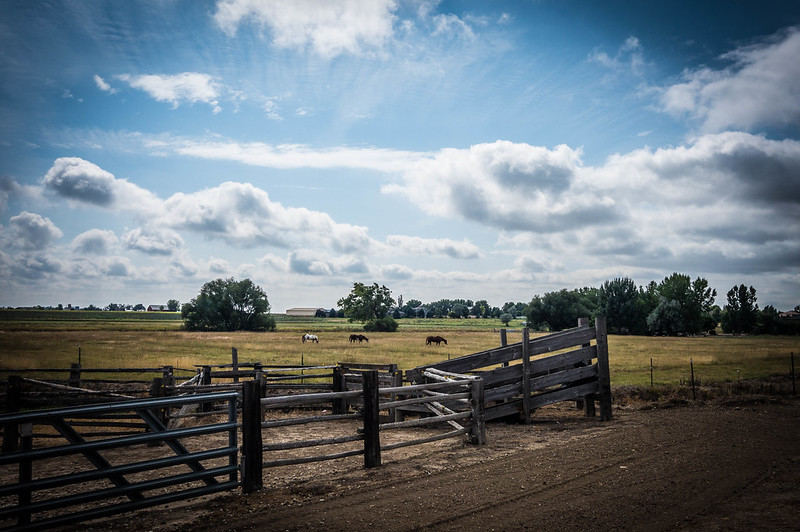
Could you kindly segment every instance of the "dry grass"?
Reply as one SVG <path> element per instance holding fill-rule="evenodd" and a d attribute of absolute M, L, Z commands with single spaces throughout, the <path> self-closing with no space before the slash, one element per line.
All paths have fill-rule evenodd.
<path fill-rule="evenodd" d="M 192 370 L 195 365 L 231 363 L 231 347 L 237 347 L 239 362 L 260 362 L 264 364 L 289 364 L 326 365 L 338 362 L 397 363 L 403 370 L 496 347 L 500 344 L 499 334 L 486 324 L 480 323 L 483 328 L 475 328 L 475 323 L 490 320 L 450 320 L 449 327 L 423 329 L 417 324 L 394 333 L 369 333 L 370 343 L 352 344 L 348 340 L 352 325 L 342 319 L 337 327 L 315 328 L 298 326 L 269 333 L 199 333 L 171 330 L 106 330 L 102 327 L 82 330 L 0 330 L 0 369 L 15 369 L 67 367 L 79 360 L 87 368 L 118 367 L 157 367 L 164 364 Z M 609 342 L 612 385 L 650 385 L 650 359 L 654 360 L 653 382 L 657 385 L 672 385 L 690 381 L 689 360 L 693 361 L 696 380 L 703 382 L 734 382 L 789 374 L 791 370 L 790 353 L 800 353 L 800 337 L 729 337 L 683 338 L 611 336 Z M 425 337 L 429 335 L 442 335 L 448 339 L 448 346 L 425 346 Z M 300 338 L 306 330 L 319 336 L 320 343 L 302 343 Z M 517 329 L 508 333 L 508 343 L 521 341 L 521 331 Z M 461 321 L 462 328 L 454 327 Z"/>

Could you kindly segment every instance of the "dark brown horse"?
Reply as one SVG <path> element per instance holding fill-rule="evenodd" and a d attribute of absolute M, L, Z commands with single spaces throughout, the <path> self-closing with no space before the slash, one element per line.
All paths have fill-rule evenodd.
<path fill-rule="evenodd" d="M 428 336 L 426 339 L 426 345 L 430 345 L 435 342 L 438 347 L 442 342 L 446 345 L 447 345 L 447 340 L 444 338 L 440 336 Z"/>

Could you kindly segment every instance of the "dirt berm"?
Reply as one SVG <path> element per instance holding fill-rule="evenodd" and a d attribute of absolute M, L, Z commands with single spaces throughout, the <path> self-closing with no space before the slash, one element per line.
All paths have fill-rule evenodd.
<path fill-rule="evenodd" d="M 532 425 L 490 424 L 487 430 L 488 445 L 476 447 L 452 439 L 404 453 L 384 452 L 384 465 L 371 471 L 360 468 L 358 458 L 294 468 L 277 468 L 265 475 L 265 489 L 252 495 L 228 494 L 204 501 L 89 525 L 89 529 L 217 531 L 250 530 L 346 531 L 471 530 L 643 530 L 800 530 L 800 401 L 759 397 L 710 404 L 652 408 L 615 408 L 613 421 L 602 423 L 596 418 L 587 419 L 568 405 L 538 411 Z"/>

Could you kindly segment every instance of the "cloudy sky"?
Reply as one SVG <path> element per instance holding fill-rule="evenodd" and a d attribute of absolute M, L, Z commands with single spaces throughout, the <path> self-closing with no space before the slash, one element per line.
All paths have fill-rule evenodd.
<path fill-rule="evenodd" d="M 742 283 L 756 287 L 759 304 L 786 310 L 800 301 L 800 2 L 767 0 L 638 2 L 558 0 L 446 2 L 419 0 L 216 0 L 84 1 L 6 0 L 0 3 L 0 306 L 186 302 L 208 281 L 220 277 L 250 278 L 266 290 L 275 313 L 294 306 L 332 307 L 358 282 L 386 284 L 395 296 L 427 302 L 443 298 L 485 299 L 496 306 L 556 290 L 599 285 L 606 280 L 627 275 L 641 285 L 677 272 L 708 279 L 723 306 L 728 289 Z"/>

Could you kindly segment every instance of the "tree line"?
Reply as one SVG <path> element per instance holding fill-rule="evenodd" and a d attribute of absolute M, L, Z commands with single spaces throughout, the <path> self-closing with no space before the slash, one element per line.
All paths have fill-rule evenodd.
<path fill-rule="evenodd" d="M 322 315 L 343 317 L 363 323 L 366 331 L 396 331 L 399 320 L 406 318 L 497 318 L 506 324 L 514 317 L 524 316 L 527 326 L 535 330 L 554 331 L 575 327 L 579 318 L 606 317 L 609 332 L 613 334 L 657 335 L 683 335 L 714 334 L 719 325 L 726 334 L 800 334 L 800 320 L 783 320 L 772 305 L 759 310 L 755 288 L 742 285 L 732 287 L 727 293 L 727 303 L 723 308 L 714 303 L 717 293 L 703 277 L 692 280 L 687 274 L 674 273 L 659 282 L 652 281 L 645 286 L 637 286 L 632 279 L 624 277 L 606 281 L 598 288 L 565 289 L 534 296 L 529 303 L 507 302 L 501 307 L 490 306 L 486 300 L 444 299 L 425 304 L 415 298 L 404 302 L 401 295 L 396 301 L 386 286 L 356 282 L 348 295 L 338 300 L 338 308 Z M 181 313 L 188 330 L 275 330 L 275 324 L 266 293 L 249 279 L 239 281 L 229 278 L 207 282 L 197 297 L 182 306 Z"/>

